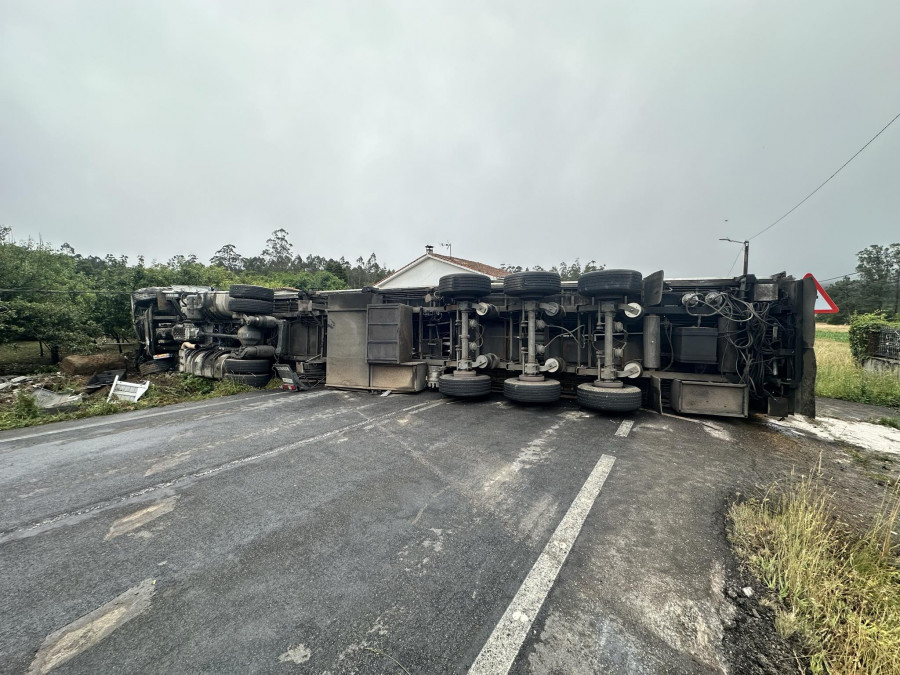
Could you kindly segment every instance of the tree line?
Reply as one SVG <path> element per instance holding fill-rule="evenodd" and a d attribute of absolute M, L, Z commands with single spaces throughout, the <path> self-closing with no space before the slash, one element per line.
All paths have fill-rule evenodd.
<path fill-rule="evenodd" d="M 887 245 L 873 244 L 857 253 L 856 272 L 826 286 L 827 293 L 838 306 L 839 312 L 828 316 L 827 321 L 831 323 L 848 323 L 853 314 L 863 314 L 879 312 L 896 319 L 900 319 L 900 242 Z"/>
<path fill-rule="evenodd" d="M 582 265 L 579 258 L 575 258 L 575 260 L 570 264 L 564 261 L 551 267 L 548 271 L 555 272 L 559 274 L 562 281 L 577 281 L 583 274 L 604 269 L 606 265 L 598 265 L 596 260 L 591 260 Z M 515 266 L 507 264 L 502 264 L 501 269 L 511 273 L 526 271 L 545 271 L 544 267 L 537 265 L 530 267 Z"/>
<path fill-rule="evenodd" d="M 374 252 L 366 259 L 359 257 L 355 263 L 311 254 L 303 257 L 295 253 L 286 230 L 278 228 L 269 238 L 263 251 L 258 256 L 242 257 L 231 243 L 222 245 L 206 265 L 194 255 L 176 255 L 164 263 L 154 261 L 148 264 L 142 255 L 133 263 L 125 256 L 80 255 L 68 243 L 56 248 L 47 242 L 31 240 L 13 241 L 9 227 L 0 228 L 0 343 L 37 341 L 49 351 L 52 364 L 58 362 L 62 352 L 86 351 L 105 338 L 120 343 L 133 336 L 129 293 L 141 287 L 181 285 L 195 285 L 226 289 L 233 283 L 296 288 L 307 291 L 339 289 L 371 285 L 392 272 L 380 265 Z"/>

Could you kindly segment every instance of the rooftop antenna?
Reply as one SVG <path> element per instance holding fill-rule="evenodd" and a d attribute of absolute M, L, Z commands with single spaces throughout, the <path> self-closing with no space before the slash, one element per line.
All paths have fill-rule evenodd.
<path fill-rule="evenodd" d="M 445 243 L 441 243 L 440 245 L 445 248 L 448 249 L 448 256 L 452 258 L 452 244 L 451 242 L 447 242 Z"/>

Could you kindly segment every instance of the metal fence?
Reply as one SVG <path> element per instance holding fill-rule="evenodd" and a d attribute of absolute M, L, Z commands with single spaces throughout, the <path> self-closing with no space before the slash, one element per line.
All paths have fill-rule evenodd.
<path fill-rule="evenodd" d="M 889 358 L 900 359 L 900 329 L 888 328 L 882 328 L 879 336 L 878 345 L 874 355 Z"/>

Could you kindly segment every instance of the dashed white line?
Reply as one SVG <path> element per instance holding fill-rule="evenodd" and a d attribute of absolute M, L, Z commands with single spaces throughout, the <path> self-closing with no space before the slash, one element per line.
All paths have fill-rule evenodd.
<path fill-rule="evenodd" d="M 485 644 L 469 671 L 469 675 L 496 675 L 508 673 L 538 613 L 557 577 L 616 459 L 608 455 L 602 455 L 583 486 Z"/>
<path fill-rule="evenodd" d="M 615 436 L 624 438 L 628 436 L 634 424 L 634 420 L 624 420 L 620 425 L 616 432 L 615 431 Z"/>

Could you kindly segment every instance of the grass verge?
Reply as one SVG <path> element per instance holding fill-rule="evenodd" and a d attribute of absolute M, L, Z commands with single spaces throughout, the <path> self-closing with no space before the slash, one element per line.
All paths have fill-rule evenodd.
<path fill-rule="evenodd" d="M 863 536 L 855 536 L 837 524 L 831 494 L 818 474 L 803 477 L 785 486 L 775 484 L 761 500 L 750 500 L 733 505 L 729 511 L 729 536 L 736 550 L 753 572 L 777 596 L 776 627 L 785 638 L 797 633 L 806 646 L 812 673 L 868 673 L 874 675 L 897 673 L 900 662 L 900 562 L 892 533 L 897 527 L 900 496 L 896 488 L 889 492 L 879 513 Z"/>
<path fill-rule="evenodd" d="M 848 342 L 827 340 L 817 340 L 815 347 L 818 368 L 816 380 L 816 395 L 826 397 L 864 403 L 896 407 L 900 407 L 900 378 L 891 374 L 870 373 L 859 367 L 852 358 Z"/>
<path fill-rule="evenodd" d="M 900 430 L 900 417 L 881 417 L 877 420 L 877 424 L 878 424 Z"/>
<path fill-rule="evenodd" d="M 79 409 L 68 413 L 50 414 L 41 411 L 27 392 L 19 392 L 11 406 L 4 410 L 0 410 L 0 430 L 14 429 L 67 420 L 79 419 L 121 412 L 162 406 L 177 403 L 203 400 L 252 391 L 250 387 L 230 381 L 219 381 L 178 373 L 169 373 L 151 377 L 151 387 L 138 402 L 112 401 L 107 403 L 103 395 L 83 404 Z M 277 378 L 273 381 L 280 386 L 280 382 Z"/>

